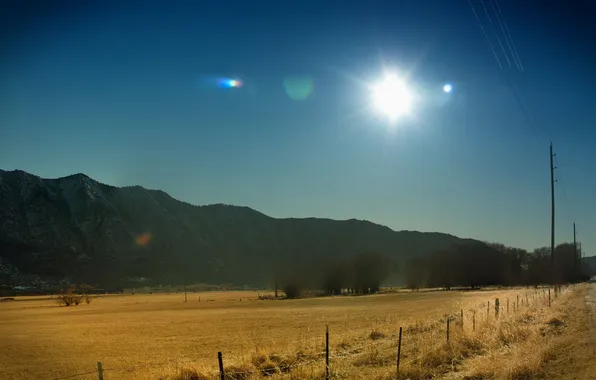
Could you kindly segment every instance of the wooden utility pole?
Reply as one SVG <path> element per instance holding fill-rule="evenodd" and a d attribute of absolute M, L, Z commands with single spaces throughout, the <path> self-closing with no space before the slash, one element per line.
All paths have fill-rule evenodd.
<path fill-rule="evenodd" d="M 573 226 L 573 236 L 574 256 L 574 276 L 577 276 L 579 272 L 580 274 L 581 272 L 581 264 L 579 256 L 578 258 L 578 253 L 576 235 L 576 225 L 574 221 Z"/>
<path fill-rule="evenodd" d="M 574 253 L 574 254 L 577 259 L 577 254 L 578 250 L 577 250 L 576 233 L 576 225 L 574 221 L 573 226 L 573 235 Z"/>
<path fill-rule="evenodd" d="M 554 171 L 556 168 L 554 165 L 554 158 L 557 154 L 553 154 L 553 146 L 551 141 L 550 148 L 550 163 L 551 201 L 551 276 L 552 276 L 551 280 L 553 283 L 556 281 L 555 276 L 555 262 L 554 258 L 555 248 L 555 205 L 554 186 L 555 182 L 554 175 Z"/>
<path fill-rule="evenodd" d="M 583 280 L 584 272 L 584 263 L 585 259 L 584 254 L 581 247 L 581 242 L 578 243 L 578 248 L 580 259 L 580 269 L 581 277 Z"/>

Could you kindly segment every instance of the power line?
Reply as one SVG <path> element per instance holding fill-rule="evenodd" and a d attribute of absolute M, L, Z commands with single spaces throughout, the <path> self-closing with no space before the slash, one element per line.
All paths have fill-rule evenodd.
<path fill-rule="evenodd" d="M 506 73 L 505 75 L 510 88 L 523 114 L 527 124 L 532 130 L 538 142 L 542 142 L 538 132 L 538 128 L 536 125 L 534 114 L 529 106 L 525 106 L 523 101 L 523 94 L 513 82 L 513 81 Z M 486 31 L 486 30 L 475 9 L 470 0 L 467 1 L 474 15 L 491 50 L 501 69 L 502 69 L 502 65 Z M 483 3 L 484 8 L 492 24 L 492 22 L 486 8 Z M 496 5 L 499 7 L 497 2 Z M 513 55 L 515 58 L 515 53 Z"/>
<path fill-rule="evenodd" d="M 494 56 L 501 69 L 503 67 L 493 46 L 478 15 L 472 4 L 471 0 L 468 0 L 471 9 L 474 14 L 479 25 L 485 37 Z"/>
<path fill-rule="evenodd" d="M 509 29 L 505 20 L 504 17 L 502 17 L 504 27 L 506 34 L 510 40 L 514 57 L 516 57 L 517 61 L 518 62 L 522 72 L 525 70 L 521 61 L 512 37 L 509 31 Z M 497 7 L 498 11 L 501 16 L 503 16 L 498 0 L 494 0 Z"/>
<path fill-rule="evenodd" d="M 511 67 L 511 63 L 503 45 L 497 33 L 496 36 L 497 40 L 506 59 L 509 66 L 510 67 Z M 490 16 L 484 1 L 481 1 L 482 5 L 486 15 L 493 29 L 495 29 L 495 27 L 491 17 Z"/>
<path fill-rule="evenodd" d="M 495 3 L 491 0 L 490 1 L 490 3 L 494 13 L 495 13 L 497 21 L 504 37 L 505 37 L 505 41 L 512 55 L 514 62 L 516 65 L 519 71 L 522 71 L 520 63 L 519 63 L 510 43 L 509 38 L 508 38 L 503 25 L 503 22 L 501 21 L 502 15 L 500 15 L 500 7 L 498 12 L 496 8 Z"/>

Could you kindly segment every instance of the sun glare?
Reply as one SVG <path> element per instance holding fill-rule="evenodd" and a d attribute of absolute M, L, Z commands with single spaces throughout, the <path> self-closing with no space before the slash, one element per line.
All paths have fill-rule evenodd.
<path fill-rule="evenodd" d="M 385 78 L 372 87 L 373 96 L 373 101 L 376 108 L 383 113 L 393 121 L 407 113 L 408 113 L 411 107 L 412 99 L 411 95 L 408 90 L 406 85 L 396 74 L 388 74 Z"/>

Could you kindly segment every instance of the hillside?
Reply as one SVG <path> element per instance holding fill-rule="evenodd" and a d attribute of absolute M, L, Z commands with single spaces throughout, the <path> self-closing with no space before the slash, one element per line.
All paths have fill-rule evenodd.
<path fill-rule="evenodd" d="M 348 258 L 367 251 L 377 251 L 399 264 L 411 257 L 442 249 L 463 241 L 448 234 L 408 231 L 395 232 L 387 227 L 364 221 L 355 220 L 339 221 L 313 218 L 299 219 L 274 219 L 249 208 L 224 205 L 195 206 L 174 199 L 162 191 L 145 189 L 139 186 L 118 188 L 100 183 L 83 174 L 78 174 L 56 179 L 46 179 L 21 171 L 0 171 L 0 281 L 6 284 L 65 278 L 76 281 L 112 285 L 143 278 L 149 283 L 170 283 L 194 282 L 268 285 L 279 269 L 310 261 L 331 260 L 339 256 Z"/>

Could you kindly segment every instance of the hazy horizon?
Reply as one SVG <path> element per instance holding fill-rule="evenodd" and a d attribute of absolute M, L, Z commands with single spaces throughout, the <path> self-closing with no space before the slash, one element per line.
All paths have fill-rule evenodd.
<path fill-rule="evenodd" d="M 106 1 L 101 4 L 67 1 L 53 4 L 40 1 L 11 2 L 0 17 L 0 45 L 0 168 L 18 169 L 44 177 L 59 177 L 81 172 L 96 180 L 116 186 L 138 185 L 167 192 L 174 198 L 196 205 L 222 203 L 247 206 L 273 217 L 322 217 L 334 219 L 365 219 L 395 229 L 446 233 L 529 249 L 550 245 L 549 144 L 552 140 L 556 154 L 556 242 L 573 241 L 572 223 L 577 222 L 578 239 L 588 255 L 596 253 L 596 237 L 588 232 L 596 229 L 596 179 L 586 174 L 596 167 L 594 98 L 596 54 L 589 49 L 596 27 L 590 20 L 593 9 L 579 3 L 568 7 L 501 0 L 500 5 L 525 70 L 508 65 L 495 38 L 498 28 L 487 30 L 503 67 L 498 66 L 468 2 L 423 1 L 331 2 L 308 1 L 285 6 L 277 2 L 152 2 Z M 410 116 L 393 125 L 371 110 L 369 85 L 380 78 L 387 69 L 404 75 L 420 96 Z M 223 78 L 240 79 L 241 88 L 224 88 L 217 82 Z M 491 28 L 480 2 L 472 1 L 485 28 Z M 531 107 L 532 114 L 523 115 L 515 96 Z M 454 85 L 452 94 L 441 91 L 445 82 Z M 537 120 L 529 125 L 526 116 Z"/>

